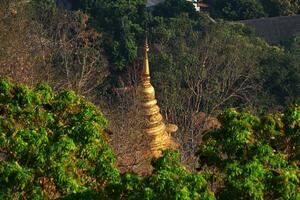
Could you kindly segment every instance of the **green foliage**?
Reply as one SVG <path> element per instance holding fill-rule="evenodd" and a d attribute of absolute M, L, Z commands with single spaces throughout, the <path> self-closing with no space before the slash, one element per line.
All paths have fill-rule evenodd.
<path fill-rule="evenodd" d="M 33 7 L 32 11 L 34 12 L 35 17 L 40 23 L 47 24 L 51 24 L 51 18 L 50 16 L 55 12 L 56 12 L 57 7 L 56 6 L 56 1 L 54 0 L 33 0 L 31 3 Z"/>
<path fill-rule="evenodd" d="M 50 87 L 43 83 L 37 85 L 33 90 L 25 86 L 11 84 L 8 80 L 0 79 L 0 110 L 1 114 L 0 123 L 0 195 L 1 199 L 43 199 L 47 198 L 74 199 L 111 199 L 115 198 L 142 199 L 214 199 L 213 193 L 208 190 L 208 183 L 202 174 L 189 172 L 180 164 L 178 152 L 166 151 L 164 156 L 153 162 L 154 171 L 152 175 L 143 177 L 131 174 L 126 174 L 120 177 L 115 165 L 115 157 L 102 132 L 107 123 L 101 112 L 92 105 L 76 96 L 73 91 L 65 91 L 55 96 Z"/>
<path fill-rule="evenodd" d="M 222 128 L 205 136 L 203 144 L 201 144 L 198 154 L 203 170 L 210 171 L 214 180 L 220 184 L 217 194 L 217 199 L 293 199 L 295 200 L 300 198 L 300 175 L 299 150 L 300 134 L 299 130 L 300 124 L 300 107 L 290 107 L 282 114 L 270 114 L 264 117 L 260 118 L 244 112 L 240 113 L 233 109 L 226 110 L 220 117 Z"/>
<path fill-rule="evenodd" d="M 2 200 L 7 198 L 30 199 L 53 198 L 59 194 L 63 196 L 73 193 L 86 191 L 91 188 L 99 188 L 95 190 L 100 192 L 104 185 L 111 182 L 115 182 L 119 180 L 119 173 L 115 166 L 115 159 L 113 151 L 109 146 L 102 130 L 106 127 L 107 122 L 100 111 L 94 106 L 78 97 L 71 91 L 66 91 L 56 95 L 54 94 L 49 86 L 43 83 L 37 85 L 33 90 L 25 86 L 19 85 L 13 85 L 8 81 L 1 79 L 0 84 L 0 152 L 4 159 L 0 160 L 0 196 Z"/>
<path fill-rule="evenodd" d="M 221 130 L 207 134 L 199 150 L 200 166 L 210 173 L 190 173 L 179 163 L 178 152 L 166 151 L 163 156 L 153 162 L 154 171 L 152 175 L 144 177 L 128 173 L 120 177 L 115 165 L 115 158 L 112 150 L 108 145 L 102 130 L 108 123 L 97 108 L 76 96 L 74 92 L 68 91 L 55 95 L 50 87 L 45 84 L 39 84 L 33 90 L 25 86 L 16 86 L 5 80 L 0 80 L 0 199 L 43 199 L 60 197 L 64 199 L 99 199 L 103 198 L 130 199 L 216 199 L 209 188 L 216 189 L 217 199 L 299 199 L 299 161 L 300 157 L 299 114 L 299 107 L 290 108 L 283 114 L 268 115 L 262 118 L 232 110 L 226 110 L 220 119 L 223 126 Z M 114 77 L 137 59 L 138 49 L 147 31 L 153 47 L 153 82 L 157 87 L 158 97 L 170 118 L 189 134 L 197 133 L 191 125 L 191 114 L 200 110 L 208 113 L 230 106 L 240 106 L 258 102 L 265 106 L 283 105 L 299 102 L 300 95 L 299 38 L 295 38 L 288 48 L 271 47 L 259 39 L 252 37 L 252 31 L 239 24 L 219 23 L 212 25 L 207 16 L 197 14 L 191 4 L 183 0 L 168 0 L 159 6 L 152 14 L 145 10 L 145 1 L 78 0 L 73 2 L 73 9 L 81 9 L 90 15 L 89 25 L 102 32 L 105 49 L 113 66 L 111 70 Z M 47 27 L 45 35 L 51 30 L 59 43 L 64 39 L 73 42 L 63 46 L 69 49 L 99 42 L 88 38 L 74 42 L 74 34 L 82 35 L 78 27 L 86 28 L 85 15 L 68 15 L 67 11 L 58 16 L 54 0 L 43 1 L 34 0 L 33 4 L 40 23 Z M 271 15 L 291 14 L 295 12 L 293 0 L 287 10 L 278 4 L 279 11 L 267 10 L 267 4 L 272 1 L 237 0 L 235 1 L 216 1 L 215 16 L 231 20 L 245 19 Z M 69 55 L 70 60 L 80 57 L 80 51 L 74 51 Z M 90 50 L 83 53 L 91 55 L 100 45 L 92 45 Z M 66 31 L 54 19 L 70 25 Z M 64 58 L 56 60 L 61 64 L 70 63 Z M 257 96 L 255 91 L 261 87 L 263 91 Z M 63 14 L 68 20 L 62 20 Z"/>
<path fill-rule="evenodd" d="M 103 130 L 107 123 L 101 112 L 91 104 L 81 99 L 71 91 L 65 91 L 55 96 L 50 87 L 43 83 L 38 84 L 33 90 L 25 86 L 11 84 L 8 80 L 0 79 L 0 195 L 1 199 L 43 199 L 47 198 L 72 199 L 205 199 L 209 200 L 218 199 L 276 199 L 297 200 L 300 196 L 300 162 L 300 107 L 295 106 L 287 109 L 284 113 L 270 114 L 260 118 L 245 112 L 238 112 L 233 109 L 226 110 L 220 117 L 221 129 L 207 134 L 203 139 L 198 154 L 203 172 L 189 172 L 180 162 L 178 151 L 165 150 L 160 158 L 153 160 L 152 164 L 154 169 L 152 174 L 144 177 L 129 173 L 120 176 L 119 172 L 115 166 L 116 164 L 114 153 L 107 143 Z"/>
<path fill-rule="evenodd" d="M 270 17 L 279 16 L 294 15 L 298 13 L 300 13 L 300 1 L 298 0 L 261 0 L 263 6 L 265 11 L 267 12 Z"/>
<path fill-rule="evenodd" d="M 37 7 L 37 9 L 42 9 L 40 10 L 46 11 L 52 9 L 54 9 L 56 7 L 56 3 L 55 0 L 42 0 L 44 1 L 38 0 L 34 0 L 33 2 Z"/>
<path fill-rule="evenodd" d="M 160 199 L 164 200 L 171 199 L 202 199 L 211 200 L 215 199 L 214 195 L 208 188 L 208 183 L 205 179 L 203 174 L 197 173 L 191 173 L 186 170 L 181 164 L 179 160 L 179 153 L 175 151 L 168 150 L 164 152 L 163 156 L 153 161 L 154 172 L 150 176 L 142 178 L 132 174 L 125 174 L 122 178 L 122 183 L 109 188 L 110 194 L 109 196 L 114 196 L 117 198 L 121 197 L 127 199 Z"/>
<path fill-rule="evenodd" d="M 213 17 L 226 19 L 227 20 L 238 20 L 253 19 L 267 16 L 260 1 L 258 0 L 219 0 L 213 2 L 211 10 L 211 14 Z"/>
<path fill-rule="evenodd" d="M 203 175 L 196 173 L 190 173 L 180 164 L 179 159 L 179 155 L 177 152 L 167 151 L 164 154 L 164 156 L 155 161 L 153 167 L 154 165 L 155 170 L 151 177 L 150 177 L 148 181 L 152 189 L 156 194 L 155 199 L 209 199 L 214 199 L 213 194 L 207 190 L 207 182 L 203 176 Z"/>
<path fill-rule="evenodd" d="M 142 24 L 144 17 L 146 0 L 136 0 L 128 2 L 127 0 L 120 0 L 116 1 L 106 0 L 78 0 L 73 2 L 72 3 L 74 9 L 81 9 L 87 13 L 91 16 L 90 20 L 90 24 L 95 28 L 100 31 L 104 33 L 104 40 L 106 52 L 107 52 L 113 65 L 112 71 L 117 72 L 124 69 L 128 64 L 132 63 L 137 56 L 138 43 L 137 43 L 144 33 L 144 28 Z"/>
<path fill-rule="evenodd" d="M 261 99 L 266 102 L 260 102 L 260 105 L 263 105 L 267 107 L 273 107 L 277 105 L 285 106 L 291 104 L 299 103 L 300 91 L 300 69 L 299 64 L 300 50 L 299 42 L 295 36 L 291 41 L 285 48 L 280 48 L 275 46 L 271 47 L 263 47 L 264 50 L 262 51 L 260 60 L 261 70 L 262 84 L 264 93 Z"/>
<path fill-rule="evenodd" d="M 247 104 L 250 98 L 255 98 L 253 88 L 257 89 L 256 85 L 257 83 L 259 67 L 258 62 L 261 50 L 255 38 L 247 36 L 252 33 L 247 27 L 241 24 L 236 24 L 222 23 L 211 25 L 203 26 L 206 22 L 204 17 L 202 20 L 191 20 L 185 14 L 178 18 L 170 18 L 152 30 L 153 40 L 158 48 L 152 51 L 152 79 L 157 91 L 157 95 L 163 107 L 168 108 L 169 116 L 174 117 L 179 126 L 184 117 L 200 110 L 206 113 L 210 113 L 217 109 L 221 110 L 225 107 Z M 236 89 L 241 86 L 245 89 Z M 236 94 L 231 95 L 231 92 Z"/>
<path fill-rule="evenodd" d="M 220 18 L 228 20 L 240 20 L 260 18 L 269 16 L 270 17 L 281 16 L 294 15 L 300 13 L 300 4 L 299 0 L 219 0 L 217 1 L 213 1 L 211 5 L 211 14 L 213 17 Z"/>

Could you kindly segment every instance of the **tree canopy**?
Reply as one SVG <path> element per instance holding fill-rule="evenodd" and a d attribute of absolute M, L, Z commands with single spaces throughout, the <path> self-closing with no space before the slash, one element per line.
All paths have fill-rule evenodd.
<path fill-rule="evenodd" d="M 213 17 L 220 18 L 228 20 L 238 20 L 253 19 L 265 17 L 285 16 L 290 15 L 295 15 L 300 13 L 300 4 L 299 0 L 283 0 L 285 1 L 279 0 L 220 0 L 216 1 L 212 1 L 210 13 Z"/>
<path fill-rule="evenodd" d="M 198 154 L 200 159 L 199 164 L 201 170 L 208 171 L 212 175 L 211 180 L 215 182 L 220 187 L 217 191 L 217 199 L 295 199 L 300 198 L 299 159 L 299 147 L 300 143 L 299 132 L 299 123 L 300 111 L 299 107 L 290 107 L 283 113 L 268 114 L 260 118 L 244 112 L 238 112 L 233 109 L 229 109 L 220 115 L 220 120 L 222 124 L 222 128 L 218 131 L 207 134 L 204 138 L 204 142 L 200 146 Z"/>
<path fill-rule="evenodd" d="M 107 122 L 100 111 L 93 105 L 81 99 L 71 91 L 65 91 L 55 95 L 50 87 L 43 83 L 39 84 L 33 89 L 27 87 L 22 85 L 14 85 L 3 79 L 0 80 L 0 110 L 1 114 L 0 121 L 0 195 L 1 199 L 32 199 L 55 198 L 77 192 L 83 192 L 92 187 L 98 188 L 107 182 L 116 182 L 119 178 L 119 173 L 116 167 L 115 157 L 112 149 L 108 144 L 103 130 L 106 126 Z"/>
<path fill-rule="evenodd" d="M 211 13 L 213 17 L 222 18 L 228 20 L 239 20 L 252 19 L 259 18 L 267 16 L 260 1 L 256 0 L 222 0 L 218 1 L 214 1 L 212 5 L 212 9 Z"/>
<path fill-rule="evenodd" d="M 117 72 L 125 68 L 128 64 L 132 63 L 137 56 L 137 43 L 144 33 L 145 33 L 143 23 L 145 8 L 146 0 L 135 0 L 129 2 L 125 0 L 114 1 L 106 0 L 79 0 L 72 2 L 74 9 L 80 9 L 89 14 L 91 18 L 90 17 L 90 22 L 92 26 L 104 34 L 105 47 L 110 56 L 110 58 L 114 67 L 113 71 Z"/>
<path fill-rule="evenodd" d="M 13 80 L 0 79 L 0 199 L 188 199 L 299 199 L 299 122 L 300 74 L 299 35 L 281 46 L 270 45 L 255 35 L 255 31 L 241 23 L 229 21 L 271 16 L 292 15 L 299 12 L 299 1 L 253 0 L 215 1 L 210 13 L 216 20 L 209 17 L 208 13 L 197 13 L 192 4 L 184 0 L 167 0 L 152 10 L 145 7 L 145 0 L 130 1 L 86 0 L 71 1 L 71 8 L 57 7 L 55 0 L 35 0 L 31 1 L 5 0 L 0 5 L 0 76 L 10 76 Z M 126 145 L 128 150 L 135 151 L 130 144 L 139 145 L 134 134 L 144 137 L 137 122 L 138 116 L 136 87 L 140 77 L 142 45 L 146 35 L 150 41 L 150 53 L 151 77 L 161 109 L 162 114 L 166 120 L 178 125 L 179 133 L 174 135 L 180 144 L 180 152 L 167 150 L 161 157 L 152 161 L 151 173 L 140 175 L 129 172 L 141 163 L 134 163 L 135 167 L 122 171 L 114 151 L 128 157 L 133 155 L 114 147 Z M 103 109 L 114 126 L 109 141 L 104 132 L 109 123 L 100 110 L 85 99 L 90 99 Z M 46 80 L 52 87 L 43 83 L 33 86 L 41 80 Z M 31 87 L 11 82 L 28 83 Z M 140 154 L 136 153 L 134 159 Z"/>
<path fill-rule="evenodd" d="M 261 118 L 246 112 L 238 112 L 233 109 L 226 110 L 218 117 L 222 124 L 221 128 L 206 134 L 196 156 L 200 159 L 198 172 L 189 172 L 180 162 L 178 151 L 165 150 L 161 157 L 152 161 L 153 171 L 150 175 L 142 176 L 131 173 L 120 174 L 116 166 L 114 153 L 108 144 L 103 129 L 107 123 L 101 112 L 94 106 L 75 95 L 72 91 L 64 91 L 57 95 L 52 92 L 50 87 L 44 84 L 39 84 L 33 89 L 20 85 L 14 85 L 3 78 L 0 82 L 0 179 L 0 198 L 5 199 L 17 198 L 22 199 L 123 199 L 202 199 L 206 200 L 221 199 L 275 199 L 279 198 L 289 200 L 298 199 L 300 194 L 299 182 L 300 131 L 300 108 L 296 106 L 287 108 L 284 113 L 267 114 Z"/>

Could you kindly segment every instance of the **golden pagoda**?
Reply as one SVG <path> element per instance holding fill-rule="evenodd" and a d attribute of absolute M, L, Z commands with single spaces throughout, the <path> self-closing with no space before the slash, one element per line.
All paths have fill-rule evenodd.
<path fill-rule="evenodd" d="M 154 88 L 151 84 L 150 79 L 150 72 L 148 56 L 149 47 L 146 38 L 144 46 L 144 59 L 142 75 L 142 79 L 139 90 L 140 100 L 141 113 L 143 117 L 142 130 L 144 134 L 146 134 L 149 139 L 149 145 L 152 156 L 157 157 L 161 156 L 161 151 L 168 148 L 173 148 L 177 146 L 177 145 L 172 139 L 170 135 L 171 132 L 175 132 L 177 129 L 176 125 L 166 125 L 164 124 L 162 115 L 160 113 L 160 109 L 155 98 L 155 92 Z"/>

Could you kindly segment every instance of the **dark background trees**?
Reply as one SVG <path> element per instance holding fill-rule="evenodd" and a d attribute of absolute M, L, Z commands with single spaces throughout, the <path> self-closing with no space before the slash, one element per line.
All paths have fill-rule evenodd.
<path fill-rule="evenodd" d="M 260 104 L 266 107 L 275 107 L 279 105 L 283 106 L 284 105 L 294 104 L 299 102 L 300 93 L 299 86 L 299 40 L 297 36 L 288 43 L 285 48 L 281 47 L 272 47 L 267 49 L 262 54 L 260 62 L 262 67 L 261 68 L 262 72 L 261 77 L 263 88 L 264 93 L 261 99 L 265 102 Z"/>
<path fill-rule="evenodd" d="M 284 16 L 291 15 L 300 14 L 300 4 L 299 0 L 283 0 L 285 1 L 279 0 L 218 0 L 218 1 L 212 1 L 210 13 L 213 17 L 220 18 L 228 20 L 239 20 L 252 19 L 266 17 Z"/>
<path fill-rule="evenodd" d="M 238 20 L 253 19 L 258 18 L 265 17 L 268 15 L 267 14 L 264 10 L 262 4 L 257 0 L 232 0 L 234 1 L 228 0 L 222 0 L 218 1 L 213 1 L 212 7 L 211 10 L 211 14 L 213 17 L 226 19 L 227 20 Z"/>
<path fill-rule="evenodd" d="M 142 41 L 143 36 L 145 33 L 145 27 L 142 22 L 144 16 L 146 0 L 134 0 L 129 2 L 125 0 L 118 1 L 100 0 L 90 0 L 84 1 L 78 0 L 73 2 L 72 1 L 73 9 L 80 9 L 89 14 L 90 18 L 90 25 L 99 31 L 103 33 L 104 41 L 104 46 L 107 52 L 112 65 L 111 69 L 115 74 L 123 70 L 127 65 L 132 63 L 137 57 L 138 44 Z"/>
<path fill-rule="evenodd" d="M 282 16 L 299 14 L 300 10 L 300 1 L 298 0 L 261 0 L 261 2 L 263 6 L 266 13 L 268 13 L 268 15 L 269 17 Z"/>

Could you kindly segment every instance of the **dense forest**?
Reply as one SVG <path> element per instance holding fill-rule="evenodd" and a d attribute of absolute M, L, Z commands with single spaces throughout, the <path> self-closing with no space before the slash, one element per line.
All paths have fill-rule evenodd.
<path fill-rule="evenodd" d="M 212 1 L 212 6 L 211 15 L 214 17 L 221 18 L 229 20 L 236 20 L 251 19 L 264 17 L 268 17 L 285 16 L 299 14 L 300 12 L 300 0 L 234 0 L 230 1 L 226 0 L 220 0 L 218 1 Z"/>
<path fill-rule="evenodd" d="M 275 199 L 298 200 L 300 196 L 300 76 L 300 33 L 279 45 L 272 45 L 257 36 L 255 30 L 240 22 L 245 19 L 295 15 L 300 13 L 300 0 L 226 0 L 212 1 L 208 12 L 197 12 L 192 3 L 185 0 L 167 0 L 152 8 L 146 7 L 146 0 L 74 0 L 66 6 L 61 1 L 49 0 L 0 0 L 0 199 Z M 143 60 L 143 44 L 146 37 L 150 42 L 150 52 L 151 78 L 164 119 L 177 125 L 179 129 L 173 136 L 179 145 L 178 150 L 166 150 L 161 157 L 154 159 L 143 157 L 142 143 L 147 143 L 140 130 L 139 98 L 137 94 Z"/>

